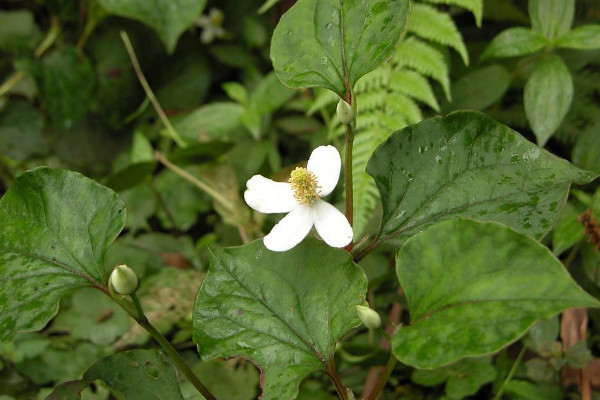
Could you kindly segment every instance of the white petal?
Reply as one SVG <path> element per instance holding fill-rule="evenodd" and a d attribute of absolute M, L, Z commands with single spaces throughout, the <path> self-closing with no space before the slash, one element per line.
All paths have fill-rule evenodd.
<path fill-rule="evenodd" d="M 247 204 L 252 208 L 262 213 L 283 213 L 288 212 L 298 205 L 294 197 L 290 184 L 285 182 L 276 182 L 259 175 L 254 175 L 247 183 L 247 189 L 244 194 L 244 198 Z"/>
<path fill-rule="evenodd" d="M 313 216 L 315 228 L 321 237 L 329 246 L 336 247 L 343 247 L 347 245 L 352 241 L 353 235 L 353 230 L 345 216 L 336 208 L 332 205 L 322 200 L 318 200 L 313 205 Z"/>
<path fill-rule="evenodd" d="M 313 223 L 313 211 L 311 207 L 307 205 L 299 205 L 288 214 L 277 224 L 276 224 L 268 235 L 264 237 L 264 244 L 269 250 L 276 251 L 286 251 L 292 248 L 302 241 L 311 230 Z"/>
<path fill-rule="evenodd" d="M 333 191 L 338 181 L 341 169 L 341 158 L 337 149 L 333 146 L 320 146 L 313 150 L 307 164 L 307 170 L 312 172 L 316 175 L 319 187 L 320 187 L 319 196 L 326 196 Z"/>

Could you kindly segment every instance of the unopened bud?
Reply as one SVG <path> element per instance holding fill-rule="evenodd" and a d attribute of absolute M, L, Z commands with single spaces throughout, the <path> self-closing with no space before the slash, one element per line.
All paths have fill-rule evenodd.
<path fill-rule="evenodd" d="M 370 329 L 376 329 L 380 327 L 381 323 L 381 318 L 377 312 L 366 306 L 356 305 L 355 307 L 359 318 L 366 327 Z"/>
<path fill-rule="evenodd" d="M 351 105 L 342 99 L 339 100 L 336 110 L 337 115 L 341 122 L 345 125 L 351 124 L 355 119 L 355 112 Z"/>
<path fill-rule="evenodd" d="M 116 292 L 123 295 L 127 295 L 133 293 L 136 289 L 138 285 L 138 279 L 134 271 L 125 264 L 121 264 L 116 266 L 111 274 L 109 279 L 109 283 Z"/>

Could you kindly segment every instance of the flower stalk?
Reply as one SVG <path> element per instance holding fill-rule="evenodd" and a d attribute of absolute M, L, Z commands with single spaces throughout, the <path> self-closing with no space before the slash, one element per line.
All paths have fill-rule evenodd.
<path fill-rule="evenodd" d="M 112 297 L 124 310 L 128 312 L 133 319 L 151 335 L 162 348 L 171 358 L 181 373 L 183 373 L 198 391 L 207 400 L 217 400 L 215 396 L 202 384 L 194 373 L 185 362 L 181 356 L 173 346 L 150 322 L 143 311 L 140 301 L 134 291 L 128 296 L 134 306 L 133 310 L 126 296 L 112 292 Z"/>

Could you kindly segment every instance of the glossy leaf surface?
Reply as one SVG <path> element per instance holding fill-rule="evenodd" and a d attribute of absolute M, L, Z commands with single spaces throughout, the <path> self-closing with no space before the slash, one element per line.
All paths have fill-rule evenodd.
<path fill-rule="evenodd" d="M 311 372 L 326 369 L 334 353 L 335 343 L 350 329 L 360 324 L 354 306 L 364 304 L 367 282 L 364 272 L 352 261 L 348 252 L 332 248 L 313 238 L 309 238 L 288 252 L 273 252 L 266 249 L 261 240 L 239 247 L 214 250 L 210 257 L 210 268 L 196 299 L 194 310 L 194 338 L 203 359 L 238 356 L 250 359 L 261 368 L 262 400 L 296 398 L 300 381 Z"/>
<path fill-rule="evenodd" d="M 155 0 L 150 2 L 146 0 L 99 0 L 99 4 L 109 13 L 141 22 L 155 30 L 166 47 L 169 52 L 173 52 L 177 43 L 179 36 L 192 25 L 206 4 L 206 0 Z"/>
<path fill-rule="evenodd" d="M 58 302 L 63 295 L 73 289 L 88 286 L 103 287 L 106 280 L 103 264 L 103 256 L 108 246 L 120 232 L 125 222 L 125 211 L 123 203 L 114 192 L 75 172 L 41 167 L 25 173 L 15 180 L 9 190 L 0 201 L 0 294 L 0 340 L 10 340 L 16 331 L 41 329 L 57 311 Z"/>
<path fill-rule="evenodd" d="M 561 124 L 571 105 L 573 97 L 573 82 L 569 70 L 559 56 L 549 53 L 538 61 L 524 89 L 524 105 L 527 118 L 536 136 L 539 145 L 543 146 Z"/>
<path fill-rule="evenodd" d="M 345 99 L 359 78 L 376 67 L 391 56 L 402 31 L 405 27 L 408 8 L 408 0 L 367 0 L 363 1 L 349 0 L 299 0 L 281 19 L 273 34 L 271 53 L 274 68 L 281 82 L 290 87 L 295 88 L 320 86 L 330 89 Z"/>
<path fill-rule="evenodd" d="M 393 336 L 392 347 L 395 355 L 404 363 L 420 368 L 433 368 L 453 362 L 464 357 L 492 353 L 511 343 L 527 331 L 537 319 L 547 318 L 567 308 L 576 307 L 600 307 L 600 302 L 582 290 L 571 278 L 558 259 L 546 248 L 533 239 L 498 223 L 456 219 L 439 223 L 407 241 L 398 253 L 396 271 L 407 300 L 411 316 L 411 325 L 398 328 Z"/>
<path fill-rule="evenodd" d="M 436 117 L 397 132 L 375 150 L 366 170 L 375 180 L 381 195 L 383 209 L 380 239 L 397 245 L 435 222 L 456 217 L 468 217 L 501 222 L 538 239 L 544 236 L 557 221 L 571 182 L 585 183 L 594 178 L 594 174 L 579 169 L 527 141 L 515 131 L 480 113 L 474 112 L 456 112 L 444 117 Z"/>

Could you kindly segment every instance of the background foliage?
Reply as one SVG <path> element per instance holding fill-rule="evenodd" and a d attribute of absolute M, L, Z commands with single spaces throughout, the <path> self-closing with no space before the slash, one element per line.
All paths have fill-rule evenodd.
<path fill-rule="evenodd" d="M 247 360 L 199 361 L 192 335 L 194 298 L 207 270 L 209 257 L 226 259 L 227 251 L 209 252 L 208 248 L 237 245 L 266 233 L 278 217 L 252 214 L 240 198 L 248 178 L 258 173 L 281 180 L 318 145 L 332 142 L 342 148 L 344 130 L 335 117 L 337 98 L 323 88 L 295 90 L 283 86 L 274 73 L 269 53 L 274 28 L 293 1 L 230 0 L 122 0 L 3 0 L 0 9 L 0 194 L 7 191 L 21 172 L 43 165 L 78 171 L 115 190 L 129 215 L 112 218 L 114 235 L 124 228 L 101 260 L 93 250 L 105 250 L 114 237 L 89 245 L 76 263 L 50 232 L 39 232 L 39 245 L 101 284 L 116 263 L 129 263 L 141 280 L 140 299 L 151 321 L 170 339 L 218 398 L 252 399 L 258 396 L 259 371 Z M 358 112 L 353 164 L 355 196 L 355 240 L 375 231 L 382 214 L 389 230 L 397 230 L 390 210 L 381 205 L 375 181 L 377 166 L 366 167 L 373 151 L 396 131 L 434 115 L 465 109 L 477 110 L 516 130 L 553 153 L 586 170 L 600 171 L 600 32 L 600 7 L 595 0 L 579 0 L 554 11 L 562 24 L 549 26 L 550 17 L 537 15 L 536 2 L 501 0 L 415 0 L 394 56 L 355 83 Z M 62 297 L 57 316 L 38 333 L 20 333 L 0 347 L 0 400 L 45 398 L 62 382 L 75 381 L 61 387 L 63 399 L 82 384 L 84 399 L 127 399 L 127 389 L 113 385 L 112 362 L 137 362 L 131 378 L 158 385 L 168 398 L 200 399 L 189 382 L 180 376 L 177 387 L 167 387 L 174 370 L 164 355 L 154 351 L 150 337 L 119 308 L 96 290 L 84 289 Z M 382 397 L 388 399 L 491 398 L 503 387 L 505 399 L 579 399 L 582 377 L 587 376 L 594 398 L 600 398 L 600 313 L 569 311 L 536 324 L 524 338 L 498 353 L 426 370 L 397 365 Z M 512 225 L 519 230 L 533 229 L 586 291 L 600 298 L 600 254 L 589 239 L 600 214 L 600 189 L 591 184 L 574 188 L 552 235 L 542 221 L 532 221 L 524 211 Z M 337 349 L 331 347 L 338 337 L 324 338 L 320 351 L 336 359 L 344 384 L 360 394 L 386 359 L 386 344 L 363 330 L 353 330 Z M 394 251 L 384 247 L 361 262 L 368 279 L 368 301 L 390 323 L 407 323 L 417 294 L 396 295 Z M 75 172 L 55 178 L 63 194 L 48 203 L 54 215 L 67 217 L 75 211 L 69 200 L 110 195 L 89 180 L 95 194 L 69 183 Z M 319 359 L 305 354 L 316 367 L 305 370 L 298 399 L 331 399 L 335 390 L 325 375 L 318 373 Z M 120 35 L 127 32 L 146 78 L 174 129 L 164 124 L 146 96 Z M 41 193 L 32 183 L 16 181 L 32 192 L 30 198 L 3 198 L 3 207 L 23 207 Z M 409 252 L 433 239 L 429 236 L 409 242 L 397 262 L 416 266 Z M 63 290 L 90 284 L 90 280 L 48 280 Z M 89 224 L 69 234 L 68 241 L 82 241 Z M 408 364 L 416 365 L 402 347 L 394 343 L 394 352 Z M 568 178 L 583 184 L 590 178 L 572 170 Z M 14 293 L 13 301 L 34 290 L 26 284 Z M 227 349 L 211 348 L 213 357 L 228 356 Z M 427 152 L 427 143 L 413 143 L 416 153 Z M 459 228 L 485 234 L 485 228 L 471 225 Z M 343 204 L 343 192 L 337 189 L 332 202 Z M 56 312 L 54 308 L 40 311 L 40 321 Z M 137 346 L 149 349 L 139 353 L 122 352 Z M 437 360 L 426 366 L 436 367 L 454 360 Z M 556 159 L 544 151 L 539 163 Z M 481 115 L 481 124 L 498 124 Z M 459 229 L 447 222 L 438 229 Z M 100 211 L 119 215 L 120 208 Z M 444 251 L 463 253 L 449 245 Z M 65 232 L 58 223 L 51 230 Z M 54 174 L 41 168 L 36 174 Z M 198 188 L 198 179 L 210 190 Z"/>

